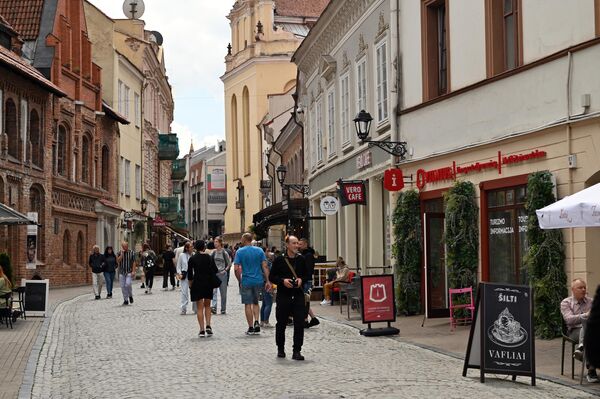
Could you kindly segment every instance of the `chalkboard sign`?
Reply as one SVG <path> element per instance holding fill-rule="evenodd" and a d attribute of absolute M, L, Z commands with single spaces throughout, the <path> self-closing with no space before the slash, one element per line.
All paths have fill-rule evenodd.
<path fill-rule="evenodd" d="M 45 318 L 48 304 L 48 298 L 49 280 L 22 280 L 22 285 L 25 286 L 25 292 L 24 305 L 27 316 L 41 316 Z"/>
<path fill-rule="evenodd" d="M 504 284 L 480 283 L 476 300 L 474 320 L 471 327 L 463 371 L 463 376 L 466 376 L 468 368 L 480 369 L 480 381 L 485 383 L 485 373 L 512 375 L 514 380 L 517 375 L 526 376 L 531 376 L 532 385 L 535 386 L 535 359 L 533 315 L 533 304 L 532 287 Z"/>

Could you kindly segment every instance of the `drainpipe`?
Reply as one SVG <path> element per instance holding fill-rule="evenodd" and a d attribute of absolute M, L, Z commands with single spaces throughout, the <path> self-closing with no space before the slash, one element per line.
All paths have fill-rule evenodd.
<path fill-rule="evenodd" d="M 566 129 L 567 154 L 571 154 L 571 140 L 572 136 L 570 120 L 571 120 L 571 96 L 572 74 L 572 52 L 569 51 L 567 57 L 568 67 L 567 72 L 566 95 Z M 574 251 L 574 228 L 570 227 L 569 230 L 570 252 L 570 267 L 571 281 L 575 278 Z M 569 168 L 568 171 L 568 189 L 569 195 L 573 193 L 573 169 Z"/>

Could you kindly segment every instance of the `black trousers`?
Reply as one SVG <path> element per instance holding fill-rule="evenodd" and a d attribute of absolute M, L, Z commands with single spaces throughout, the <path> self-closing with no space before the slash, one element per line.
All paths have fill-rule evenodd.
<path fill-rule="evenodd" d="M 153 284 L 154 274 L 154 268 L 148 268 L 144 270 L 145 274 L 145 278 L 146 288 L 152 288 Z"/>
<path fill-rule="evenodd" d="M 304 317 L 305 311 L 304 294 L 300 292 L 292 296 L 286 295 L 277 295 L 276 304 L 276 341 L 277 347 L 283 349 L 285 346 L 285 331 L 289 315 L 293 317 L 294 324 L 293 347 L 293 351 L 301 351 L 304 337 Z"/>
<path fill-rule="evenodd" d="M 171 265 L 172 266 L 166 267 L 164 268 L 163 273 L 163 288 L 167 288 L 168 286 L 168 280 L 170 280 L 171 287 L 175 287 L 175 271 L 176 273 L 175 267 Z"/>

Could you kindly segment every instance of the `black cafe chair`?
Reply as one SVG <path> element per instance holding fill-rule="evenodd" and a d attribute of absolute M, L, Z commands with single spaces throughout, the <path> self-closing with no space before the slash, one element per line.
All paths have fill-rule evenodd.
<path fill-rule="evenodd" d="M 13 299 L 13 303 L 18 303 L 19 307 L 20 317 L 26 320 L 25 303 L 25 288 L 24 286 L 20 286 L 13 289 L 13 292 L 18 294 L 17 299 Z"/>
<path fill-rule="evenodd" d="M 13 328 L 12 321 L 12 291 L 0 296 L 0 325 L 4 321 L 8 329 L 9 325 L 11 329 Z"/>
<path fill-rule="evenodd" d="M 565 348 L 567 342 L 571 347 L 570 357 L 571 361 L 571 378 L 574 379 L 574 372 L 575 358 L 573 357 L 575 350 L 575 348 L 578 342 L 570 338 L 568 334 L 566 325 L 563 320 L 562 325 L 562 345 L 561 368 L 561 375 L 564 375 Z"/>

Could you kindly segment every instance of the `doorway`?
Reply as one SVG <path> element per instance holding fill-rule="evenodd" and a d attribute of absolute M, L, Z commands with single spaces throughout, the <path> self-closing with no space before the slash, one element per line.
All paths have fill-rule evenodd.
<path fill-rule="evenodd" d="M 448 275 L 446 266 L 444 237 L 445 223 L 445 215 L 443 211 L 443 201 L 441 197 L 436 199 L 428 200 L 424 202 L 424 243 L 425 249 L 424 254 L 426 309 L 426 313 L 429 318 L 449 317 L 448 302 Z"/>

